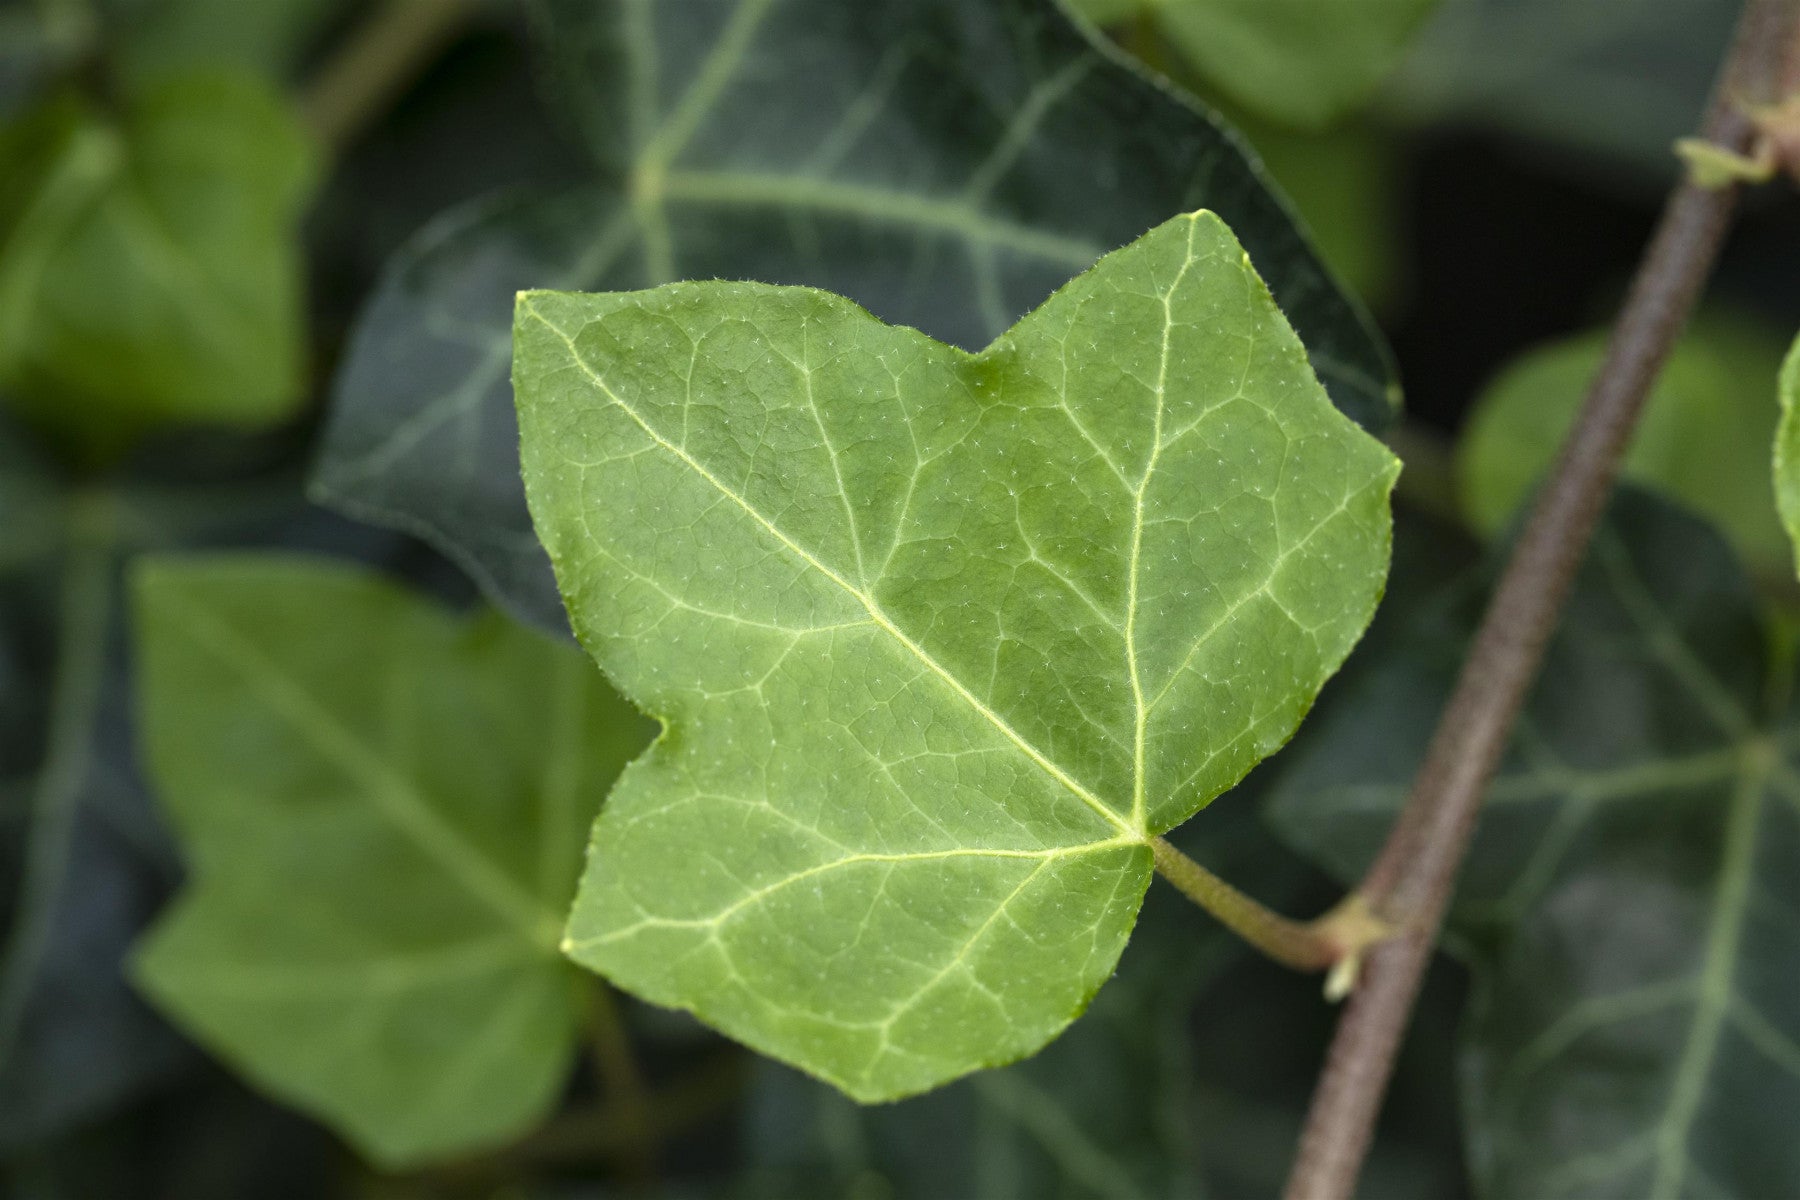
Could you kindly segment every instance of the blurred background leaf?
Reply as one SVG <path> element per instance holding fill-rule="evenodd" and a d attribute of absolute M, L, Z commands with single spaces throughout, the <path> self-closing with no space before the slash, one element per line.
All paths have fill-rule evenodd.
<path fill-rule="evenodd" d="M 1493 1198 L 1704 1196 L 1753 1200 L 1800 1191 L 1800 1144 L 1783 1132 L 1800 1097 L 1800 960 L 1792 946 L 1800 913 L 1800 799 L 1792 647 L 1773 639 L 1750 582 L 1717 533 L 1651 495 L 1627 492 L 1616 501 L 1586 566 L 1487 806 L 1454 902 L 1452 939 L 1477 967 L 1477 986 L 1463 1037 L 1462 1070 L 1468 1144 L 1478 1190 Z M 1270 809 L 1286 838 L 1348 882 L 1361 874 L 1399 808 L 1443 698 L 1479 609 L 1481 580 L 1466 576 L 1429 597 L 1385 612 L 1388 629 L 1340 678 L 1282 766 Z"/>
<path fill-rule="evenodd" d="M 1385 424 L 1396 401 L 1388 361 L 1357 305 L 1339 292 L 1237 141 L 1196 109 L 1112 61 L 1041 0 L 1004 0 L 976 5 L 920 0 L 853 9 L 826 0 L 650 5 L 543 0 L 536 8 L 560 89 L 562 116 L 576 128 L 602 184 L 585 191 L 493 197 L 444 216 L 400 254 L 365 312 L 338 382 L 314 492 L 350 514 L 426 534 L 512 611 L 554 630 L 567 626 L 542 552 L 532 534 L 517 479 L 516 429 L 506 375 L 511 296 L 522 287 L 620 291 L 687 276 L 807 283 L 850 295 L 883 318 L 977 349 L 1099 255 L 1182 209 L 1210 206 L 1230 223 L 1299 331 L 1337 404 L 1368 425 Z"/>
<path fill-rule="evenodd" d="M 1358 4 L 1333 0 L 1074 0 L 1074 6 L 1097 24 L 1124 29 L 1126 43 L 1151 31 L 1167 40 L 1189 70 L 1235 104 L 1273 122 L 1306 132 L 1323 130 L 1360 106 L 1401 58 L 1411 37 L 1440 0 L 1365 0 Z"/>
<path fill-rule="evenodd" d="M 1778 518 L 1766 467 L 1778 412 L 1768 399 L 1775 390 L 1784 347 L 1779 335 L 1762 320 L 1727 310 L 1704 312 L 1679 340 L 1654 388 L 1622 469 L 1623 476 L 1679 501 L 1716 523 L 1759 577 L 1785 580 L 1791 573 L 1792 553 Z M 1456 452 L 1462 508 L 1472 528 L 1488 536 L 1504 530 L 1548 469 L 1604 357 L 1608 329 L 1599 329 L 1533 350 L 1506 368 L 1477 400 Z"/>
<path fill-rule="evenodd" d="M 1553 144 L 1568 152 L 1567 164 L 1594 179 L 1661 183 L 1675 176 L 1671 139 L 1689 130 L 1704 107 L 1717 64 L 1730 37 L 1739 6 L 1714 0 L 1443 0 L 1382 96 L 1383 111 L 1410 124 L 1460 122 L 1479 124 Z"/>
<path fill-rule="evenodd" d="M 244 426 L 270 424 L 292 415 L 302 398 L 303 338 L 297 224 L 313 171 L 310 146 L 280 99 L 247 77 L 199 75 L 165 79 L 130 99 L 115 117 L 83 99 L 54 98 L 0 131 L 0 316 L 0 384 L 21 416 L 87 455 L 113 456 L 142 431 L 165 422 L 216 422 Z"/>
<path fill-rule="evenodd" d="M 546 1117 L 568 1074 L 580 1021 L 579 979 L 557 950 L 589 826 L 614 775 L 648 742 L 649 728 L 577 651 L 488 614 L 464 621 L 372 574 L 317 562 L 241 556 L 146 561 L 135 589 L 147 758 L 194 873 L 188 890 L 148 934 L 135 974 L 155 1004 L 246 1077 L 333 1124 L 377 1162 L 392 1168 L 478 1149 L 515 1137 Z"/>

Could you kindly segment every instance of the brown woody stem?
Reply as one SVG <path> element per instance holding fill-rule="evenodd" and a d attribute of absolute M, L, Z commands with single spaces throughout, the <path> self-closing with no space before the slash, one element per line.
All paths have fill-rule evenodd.
<path fill-rule="evenodd" d="M 1675 190 L 1639 269 L 1588 397 L 1505 567 L 1403 811 L 1360 890 L 1374 911 L 1402 929 L 1369 953 L 1361 981 L 1344 1012 L 1315 1094 L 1286 1193 L 1288 1200 L 1346 1200 L 1354 1190 L 1395 1057 L 1482 800 L 1603 509 L 1617 466 L 1646 396 L 1710 273 L 1736 201 L 1736 187 L 1709 189 L 1687 181 Z M 1745 154 L 1757 136 L 1753 122 L 1728 96 L 1770 98 L 1792 44 L 1797 0 L 1750 0 L 1705 126 L 1704 137 L 1723 151 Z"/>

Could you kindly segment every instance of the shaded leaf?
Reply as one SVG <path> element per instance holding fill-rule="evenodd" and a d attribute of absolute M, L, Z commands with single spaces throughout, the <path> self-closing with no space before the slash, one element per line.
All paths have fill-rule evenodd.
<path fill-rule="evenodd" d="M 317 36 L 347 9 L 347 0 L 189 0 L 103 0 L 124 71 L 134 78 L 149 79 L 169 72 L 204 67 L 226 67 L 262 74 L 278 81 L 291 73 Z"/>
<path fill-rule="evenodd" d="M 895 1098 L 1036 1050 L 1076 1016 L 1113 968 L 1151 872 L 1150 838 L 1182 822 L 1285 741 L 1369 619 L 1386 573 L 1393 457 L 1329 405 L 1300 345 L 1224 223 L 1208 213 L 1171 220 L 1080 276 L 979 355 L 971 356 L 812 289 L 714 283 L 616 295 L 522 294 L 514 352 L 527 494 L 580 638 L 612 676 L 671 732 L 625 775 L 602 816 L 568 933 L 572 956 L 648 999 L 682 1009 L 865 1100 Z"/>
<path fill-rule="evenodd" d="M 1716 312 L 1697 321 L 1669 356 L 1632 440 L 1622 471 L 1624 476 L 1678 500 L 1719 524 L 1758 572 L 1785 578 L 1791 556 L 1764 469 L 1778 414 L 1767 398 L 1780 369 L 1782 345 L 1761 323 L 1749 318 Z M 1480 397 L 1456 453 L 1462 507 L 1472 526 L 1487 535 L 1503 530 L 1551 464 L 1604 357 L 1608 331 L 1597 330 L 1532 351 L 1508 366 Z"/>
<path fill-rule="evenodd" d="M 1439 0 L 1366 0 L 1355 4 L 1315 0 L 1075 0 L 1074 6 L 1100 24 L 1130 20 L 1151 25 L 1163 35 L 1205 83 L 1263 117 L 1301 129 L 1316 130 L 1328 126 L 1362 104 L 1399 61 L 1411 37 Z"/>
<path fill-rule="evenodd" d="M 1382 95 L 1390 111 L 1419 122 L 1474 122 L 1563 145 L 1579 152 L 1571 161 L 1634 168 L 1644 181 L 1660 186 L 1678 171 L 1669 140 L 1692 128 L 1705 107 L 1717 67 L 1728 44 L 1739 6 L 1708 0 L 1444 0 Z"/>
<path fill-rule="evenodd" d="M 8 428 L 0 424 L 0 880 L 0 1089 L 0 1150 L 10 1151 L 85 1119 L 170 1071 L 181 1060 L 177 1043 L 129 991 L 118 967 L 125 947 L 172 881 L 173 865 L 135 782 L 125 745 L 116 626 L 115 534 L 98 505 L 72 506 L 59 481 Z"/>
<path fill-rule="evenodd" d="M 301 398 L 302 321 L 296 227 L 312 170 L 310 148 L 279 98 L 251 81 L 219 74 L 170 78 L 127 101 L 116 117 L 71 97 L 50 101 L 0 130 L 0 380 L 17 412 L 63 439 L 102 454 L 114 452 L 142 430 L 172 421 L 262 425 L 288 417 Z"/>
<path fill-rule="evenodd" d="M 1616 504 L 1589 560 L 1487 806 L 1455 900 L 1452 932 L 1477 966 L 1479 984 L 1464 1038 L 1464 1090 L 1470 1152 L 1480 1193 L 1494 1198 L 1721 1197 L 1755 1200 L 1800 1191 L 1800 1146 L 1788 1133 L 1800 1092 L 1800 963 L 1792 935 L 1800 916 L 1800 732 L 1792 692 L 1793 664 L 1774 651 L 1752 588 L 1716 534 L 1649 496 L 1626 494 Z M 1352 665 L 1280 775 L 1272 810 L 1288 838 L 1347 880 L 1361 872 L 1395 815 L 1476 614 L 1480 588 L 1465 585 L 1415 609 L 1375 656 Z"/>
<path fill-rule="evenodd" d="M 1359 309 L 1332 284 L 1285 209 L 1229 132 L 1088 41 L 1048 0 L 910 0 L 850 7 L 833 0 L 692 0 L 678 5 L 629 0 L 545 0 L 537 6 L 571 116 L 604 183 L 584 193 L 493 198 L 444 216 L 399 257 L 366 312 L 340 378 L 315 493 L 350 514 L 423 533 L 453 555 L 503 604 L 549 629 L 567 627 L 551 576 L 531 529 L 517 480 L 516 429 L 506 378 L 512 294 L 524 288 L 630 289 L 693 277 L 820 285 L 952 344 L 977 350 L 1096 257 L 1184 208 L 1210 207 L 1236 230 L 1304 341 L 1335 402 L 1369 426 L 1386 423 L 1397 398 L 1387 357 Z"/>
<path fill-rule="evenodd" d="M 159 1007 L 253 1082 L 333 1124 L 378 1161 L 394 1165 L 449 1154 L 514 1136 L 542 1117 L 563 1082 L 576 1036 L 573 981 L 555 949 L 586 826 L 618 766 L 643 744 L 641 723 L 579 655 L 490 614 L 465 622 L 364 572 L 294 560 L 242 557 L 147 564 L 137 585 L 144 726 L 150 767 L 191 860 L 194 881 L 150 935 L 137 962 L 138 978 Z"/>

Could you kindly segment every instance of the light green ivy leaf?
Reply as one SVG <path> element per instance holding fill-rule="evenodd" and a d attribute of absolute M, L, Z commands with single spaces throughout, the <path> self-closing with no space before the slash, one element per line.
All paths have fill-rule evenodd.
<path fill-rule="evenodd" d="M 1075 0 L 1075 6 L 1096 23 L 1113 26 L 1128 21 L 1145 22 L 1163 34 L 1205 83 L 1267 119 L 1301 129 L 1318 130 L 1330 125 L 1362 104 L 1399 61 L 1410 39 L 1439 0 L 1203 0 Z"/>
<path fill-rule="evenodd" d="M 492 1144 L 523 1132 L 547 1113 L 565 1079 L 576 1037 L 576 978 L 556 951 L 587 825 L 619 766 L 644 744 L 643 724 L 579 654 L 490 614 L 462 620 L 363 571 L 261 555 L 149 562 L 137 579 L 144 735 L 151 772 L 191 860 L 191 885 L 146 939 L 136 963 L 137 981 L 162 1011 L 235 1069 L 276 1096 L 334 1125 L 379 1163 L 397 1167 Z"/>
<path fill-rule="evenodd" d="M 1485 808 L 1452 910 L 1452 940 L 1476 966 L 1477 987 L 1464 1030 L 1464 1113 L 1477 1192 L 1494 1200 L 1679 1199 L 1754 1200 L 1800 1193 L 1800 1149 L 1790 1117 L 1800 1104 L 1800 797 L 1800 712 L 1793 693 L 1793 651 L 1764 624 L 1756 593 L 1718 535 L 1648 494 L 1625 493 L 1602 528 Z M 1437 595 L 1385 609 L 1365 656 L 1352 663 L 1279 772 L 1271 811 L 1285 836 L 1345 880 L 1357 878 L 1392 826 L 1480 609 L 1480 581 L 1467 579 Z"/>
<path fill-rule="evenodd" d="M 51 100 L 0 130 L 0 387 L 25 419 L 93 453 L 112 454 L 145 429 L 166 423 L 201 422 L 257 427 L 291 415 L 302 396 L 303 331 L 297 225 L 313 172 L 311 147 L 279 96 L 247 78 L 207 74 L 171 77 L 128 98 L 115 116 L 71 96 Z"/>
<path fill-rule="evenodd" d="M 1622 466 L 1623 476 L 1678 500 L 1715 521 L 1760 575 L 1786 578 L 1792 557 L 1764 468 L 1778 413 L 1768 396 L 1781 367 L 1782 343 L 1757 320 L 1724 311 L 1702 315 L 1674 348 L 1656 384 Z M 1505 528 L 1550 466 L 1604 357 L 1608 331 L 1596 330 L 1534 350 L 1509 365 L 1479 397 L 1457 451 L 1458 486 L 1463 510 L 1474 529 L 1491 535 Z"/>
<path fill-rule="evenodd" d="M 1781 369 L 1778 386 L 1780 414 L 1774 442 L 1774 484 L 1780 520 L 1796 548 L 1800 552 L 1800 416 L 1795 413 L 1800 404 L 1800 341 L 1796 341 Z"/>
<path fill-rule="evenodd" d="M 1394 459 L 1331 405 L 1295 336 L 1223 221 L 1206 212 L 1173 220 L 1100 261 L 977 356 L 881 322 L 840 298 L 807 289 L 715 283 L 602 296 L 526 292 L 519 301 L 515 364 L 527 495 L 580 637 L 625 691 L 666 722 L 667 734 L 625 774 L 601 817 L 565 944 L 574 958 L 654 1002 L 690 1009 L 724 1031 L 870 1101 L 902 1096 L 1035 1051 L 1076 1016 L 1115 966 L 1151 872 L 1150 839 L 1189 817 L 1286 740 L 1370 617 L 1385 578 Z"/>
<path fill-rule="evenodd" d="M 1207 207 L 1231 224 L 1302 339 L 1333 401 L 1369 428 L 1385 427 L 1399 405 L 1392 364 L 1366 316 L 1325 271 L 1283 199 L 1229 128 L 1076 26 L 1053 0 L 883 0 L 877 5 L 828 0 L 538 0 L 534 5 L 562 113 L 584 138 L 572 157 L 595 181 L 575 192 L 511 194 L 466 205 L 430 225 L 397 257 L 361 319 L 337 385 L 313 488 L 319 499 L 355 517 L 429 536 L 511 611 L 562 632 L 567 621 L 519 486 L 517 425 L 507 377 L 513 297 L 519 289 L 621 291 L 692 279 L 746 279 L 820 287 L 847 296 L 879 316 L 969 350 L 980 349 L 1097 257 L 1181 211 Z"/>

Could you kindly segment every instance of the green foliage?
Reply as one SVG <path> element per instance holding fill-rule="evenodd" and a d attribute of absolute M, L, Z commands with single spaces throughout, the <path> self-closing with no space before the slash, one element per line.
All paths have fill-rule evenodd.
<path fill-rule="evenodd" d="M 195 0 L 102 0 L 114 9 L 112 35 L 120 46 L 123 70 L 137 79 L 204 66 L 227 67 L 278 78 L 288 75 L 325 24 L 344 12 L 347 0 Z"/>
<path fill-rule="evenodd" d="M 1800 1101 L 1800 964 L 1792 945 L 1800 910 L 1800 780 L 1792 650 L 1764 624 L 1754 590 L 1719 538 L 1696 521 L 1644 495 L 1619 500 L 1592 553 L 1489 801 L 1456 897 L 1452 932 L 1480 975 L 1464 1038 L 1465 1118 L 1478 1189 L 1493 1200 L 1702 1195 L 1747 1200 L 1800 1192 L 1800 1153 L 1788 1115 Z M 1287 837 L 1346 880 L 1361 874 L 1399 808 L 1478 611 L 1479 590 L 1469 580 L 1390 609 L 1290 756 L 1276 784 L 1273 813 Z"/>
<path fill-rule="evenodd" d="M 1767 399 L 1780 367 L 1782 346 L 1764 326 L 1745 318 L 1719 314 L 1701 318 L 1673 351 L 1650 398 L 1622 469 L 1625 477 L 1663 492 L 1716 521 L 1760 574 L 1786 576 L 1791 554 L 1762 465 L 1775 432 L 1776 409 Z M 1456 454 L 1463 511 L 1474 528 L 1488 535 L 1502 531 L 1549 467 L 1603 359 L 1607 332 L 1598 330 L 1533 351 L 1510 365 L 1480 397 Z"/>
<path fill-rule="evenodd" d="M 1566 163 L 1615 193 L 1622 183 L 1661 187 L 1680 169 L 1670 150 L 1672 139 L 1692 130 L 1704 107 L 1741 6 L 1709 0 L 1440 0 L 1441 10 L 1426 26 L 1383 93 L 1385 111 L 1416 124 L 1477 124 L 1567 148 Z"/>
<path fill-rule="evenodd" d="M 1800 403 L 1800 340 L 1782 365 L 1778 386 L 1780 415 L 1775 437 L 1774 460 L 1774 485 L 1780 518 L 1795 547 L 1800 550 L 1800 415 L 1796 415 L 1796 408 Z"/>
<path fill-rule="evenodd" d="M 1142 23 L 1162 33 L 1206 84 L 1263 118 L 1301 129 L 1318 130 L 1330 125 L 1363 103 L 1399 60 L 1410 38 L 1439 0 L 1362 0 L 1356 4 L 1332 0 L 1074 0 L 1074 6 L 1099 24 Z"/>
<path fill-rule="evenodd" d="M 47 102 L 0 130 L 0 387 L 23 417 L 92 454 L 111 455 L 145 429 L 168 422 L 213 422 L 252 427 L 290 416 L 301 398 L 301 308 L 296 226 L 312 175 L 311 149 L 280 99 L 246 78 L 208 74 L 171 77 L 132 96 L 115 114 L 71 95 Z"/>
<path fill-rule="evenodd" d="M 1227 129 L 1090 41 L 1045 0 L 888 0 L 876 6 L 831 0 L 683 0 L 543 0 L 538 6 L 544 45 L 558 71 L 560 107 L 584 134 L 584 162 L 604 181 L 588 191 L 480 201 L 437 222 L 400 256 L 366 312 L 342 375 L 314 487 L 320 498 L 360 517 L 427 534 L 509 608 L 553 629 L 566 622 L 516 480 L 517 436 L 507 378 L 512 292 L 529 288 L 628 290 L 696 277 L 813 285 L 848 296 L 880 316 L 973 351 L 987 344 L 1074 273 L 1178 211 L 1203 206 L 1218 212 L 1243 240 L 1339 406 L 1373 428 L 1391 419 L 1398 398 L 1390 362 L 1359 308 L 1329 279 L 1289 212 Z"/>
<path fill-rule="evenodd" d="M 669 735 L 625 776 L 603 813 L 569 933 L 569 953 L 644 997 L 681 1008 L 866 1100 L 894 1098 L 1035 1050 L 1075 1017 L 1114 967 L 1150 875 L 1149 838 L 1183 821 L 1286 740 L 1368 620 L 1385 578 L 1393 457 L 1332 408 L 1295 337 L 1224 223 L 1208 213 L 1171 220 L 1078 278 L 974 357 L 813 290 L 711 283 L 603 296 L 527 292 L 519 301 L 515 356 L 527 493 L 580 638 L 624 689 L 668 724 Z"/>
<path fill-rule="evenodd" d="M 171 1071 L 180 1049 L 118 980 L 117 961 L 168 871 L 157 855 L 120 840 L 115 830 L 140 830 L 148 823 L 121 749 L 105 727 L 118 719 L 118 670 L 113 664 L 115 542 L 121 535 L 102 502 L 81 500 L 0 420 L 0 861 L 6 862 L 0 908 L 0 1155 L 59 1132 Z M 45 644 L 34 654 L 32 630 Z"/>
<path fill-rule="evenodd" d="M 138 575 L 137 606 L 145 736 L 151 769 L 191 859 L 193 882 L 148 937 L 136 975 L 160 1008 L 249 1079 L 335 1124 L 376 1161 L 397 1166 L 514 1137 L 542 1118 L 562 1087 L 577 1034 L 576 982 L 555 951 L 586 828 L 613 775 L 644 742 L 642 722 L 577 654 L 490 614 L 464 621 L 365 573 L 301 561 L 245 557 L 148 563 Z"/>

